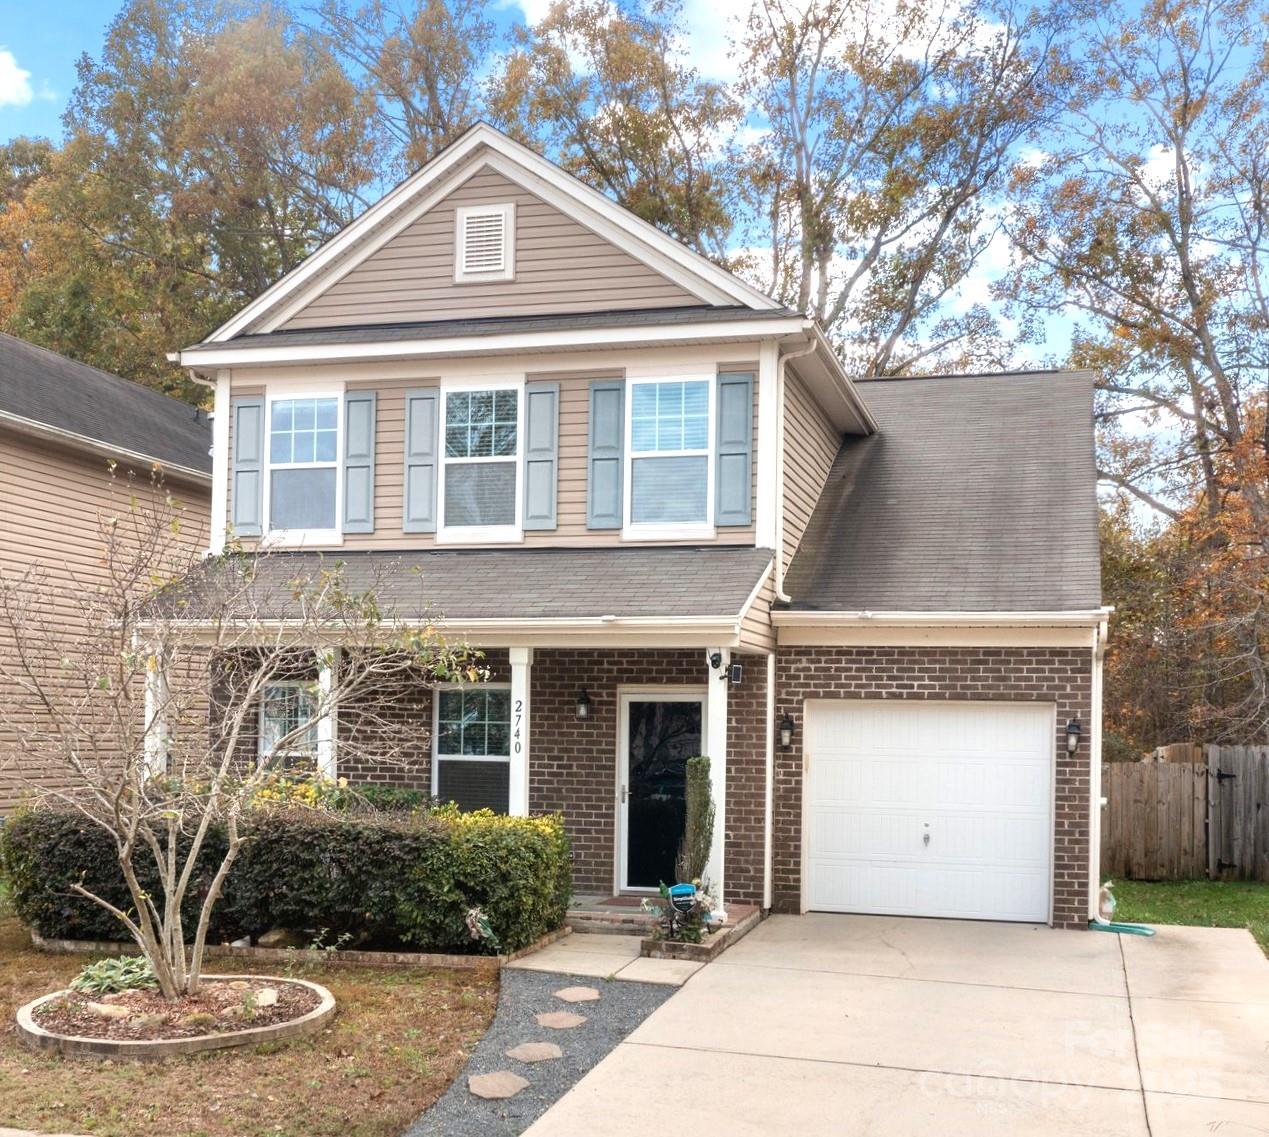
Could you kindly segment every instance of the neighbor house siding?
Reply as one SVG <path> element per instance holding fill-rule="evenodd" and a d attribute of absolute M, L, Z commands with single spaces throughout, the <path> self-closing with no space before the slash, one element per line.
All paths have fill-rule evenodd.
<path fill-rule="evenodd" d="M 784 487 L 784 525 L 782 539 L 784 562 L 787 567 L 797 549 L 841 444 L 842 437 L 815 402 L 801 380 L 789 373 L 785 388 Z"/>
<path fill-rule="evenodd" d="M 286 329 L 425 321 L 445 319 L 674 307 L 699 304 L 703 301 L 494 170 L 484 167 L 282 325 Z M 462 206 L 515 203 L 515 276 L 513 280 L 457 284 L 454 279 L 456 209 Z"/>
<path fill-rule="evenodd" d="M 88 590 L 104 583 L 102 516 L 127 510 L 127 469 L 120 466 L 112 480 L 107 458 L 65 448 L 53 442 L 0 430 L 0 523 L 5 537 L 0 543 L 0 572 L 12 579 L 38 563 L 54 605 L 46 611 L 55 629 L 64 629 L 68 651 L 82 626 L 82 603 Z M 17 732 L 0 721 L 0 815 L 14 808 L 29 789 L 63 787 L 67 782 L 61 772 L 18 751 Z M 181 538 L 192 551 L 205 545 L 209 518 L 210 486 L 173 480 L 166 486 L 183 505 Z M 10 708 L 20 704 L 25 695 L 0 683 L 0 696 Z M 15 641 L 0 629 L 0 653 L 12 660 Z M 150 471 L 142 467 L 136 474 L 142 486 L 148 486 Z"/>
<path fill-rule="evenodd" d="M 560 384 L 559 445 L 557 468 L 557 526 L 551 530 L 526 531 L 518 547 L 621 545 L 620 530 L 592 530 L 587 528 L 587 468 L 590 383 L 596 379 L 624 377 L 628 368 L 610 362 L 588 366 L 584 361 L 570 360 L 567 366 L 544 367 L 541 358 L 522 356 L 481 362 L 492 380 L 523 376 L 530 382 L 548 381 Z M 346 534 L 340 547 L 346 549 L 419 549 L 437 546 L 435 533 L 405 533 L 402 528 L 406 391 L 441 385 L 440 376 L 452 372 L 455 363 L 432 362 L 412 374 L 378 373 L 367 364 L 322 374 L 322 379 L 343 378 L 348 390 L 376 391 L 376 417 L 374 485 L 374 530 L 368 534 Z M 659 352 L 659 371 L 672 378 L 678 368 L 694 372 L 756 371 L 757 366 L 723 347 L 683 354 L 677 366 L 672 355 Z M 267 391 L 255 373 L 246 370 L 232 382 L 232 400 L 262 395 Z M 718 527 L 715 543 L 753 545 L 755 535 L 754 525 Z M 751 463 L 751 508 L 756 510 L 757 479 L 758 404 L 755 392 L 753 416 L 753 459 Z M 629 360 L 631 372 L 647 373 L 646 353 L 632 352 L 618 357 Z M 232 467 L 234 439 L 231 412 L 228 461 Z M 233 501 L 227 503 L 226 522 L 232 522 Z M 700 544 L 699 539 L 676 543 Z"/>
<path fill-rule="evenodd" d="M 776 752 L 773 827 L 774 908 L 795 913 L 802 907 L 803 799 L 805 704 L 806 699 L 848 699 L 1028 701 L 1056 704 L 1057 733 L 1054 740 L 1055 790 L 1052 900 L 1055 926 L 1086 927 L 1088 902 L 1090 781 L 1087 736 L 1072 758 L 1065 750 L 1065 723 L 1071 719 L 1090 722 L 1092 663 L 1089 650 L 1071 648 L 797 647 L 782 647 L 777 655 L 777 715 L 790 711 L 796 724 L 791 748 Z"/>
<path fill-rule="evenodd" d="M 774 596 L 774 574 L 769 571 L 753 602 L 741 618 L 740 647 L 747 651 L 756 651 L 768 653 L 775 650 L 776 642 L 775 630 L 771 622 L 771 607 Z"/>

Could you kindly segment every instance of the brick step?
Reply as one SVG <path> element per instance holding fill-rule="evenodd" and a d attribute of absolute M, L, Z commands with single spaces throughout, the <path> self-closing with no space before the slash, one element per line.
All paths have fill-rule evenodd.
<path fill-rule="evenodd" d="M 637 911 L 623 912 L 611 912 L 588 910 L 574 910 L 567 914 L 566 921 L 575 934 L 618 934 L 642 937 L 648 935 L 655 924 L 655 918 L 648 914 Z"/>

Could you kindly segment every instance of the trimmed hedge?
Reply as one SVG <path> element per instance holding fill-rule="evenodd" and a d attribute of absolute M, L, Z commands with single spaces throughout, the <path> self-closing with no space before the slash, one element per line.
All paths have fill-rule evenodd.
<path fill-rule="evenodd" d="M 347 935 L 349 946 L 402 950 L 487 953 L 519 949 L 562 924 L 571 892 L 571 851 L 559 817 L 515 818 L 442 809 L 427 814 L 362 816 L 314 811 L 258 809 L 244 826 L 249 836 L 229 874 L 223 898 L 214 910 L 212 936 L 214 943 L 281 927 L 313 936 L 324 930 L 325 944 Z M 75 881 L 125 909 L 131 907 L 110 836 L 75 813 L 42 808 L 12 817 L 0 833 L 0 869 L 9 883 L 16 914 L 46 938 L 124 940 L 119 924 L 96 904 L 69 891 Z M 199 899 L 224 849 L 223 835 L 215 832 L 198 866 Z M 468 913 L 475 907 L 483 913 L 498 942 L 474 941 L 469 930 Z M 198 899 L 188 905 L 187 933 L 192 931 Z M 142 882 L 158 891 L 152 868 Z M 140 855 L 135 862 L 140 871 L 148 858 Z"/>

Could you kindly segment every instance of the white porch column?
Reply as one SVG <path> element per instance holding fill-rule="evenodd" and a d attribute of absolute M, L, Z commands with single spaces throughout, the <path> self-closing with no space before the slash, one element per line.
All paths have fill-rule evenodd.
<path fill-rule="evenodd" d="M 336 743 L 338 733 L 338 708 L 332 701 L 332 694 L 340 661 L 341 648 L 335 647 L 318 655 L 318 681 L 317 772 L 327 779 L 334 780 L 338 777 L 337 768 Z"/>
<path fill-rule="evenodd" d="M 509 651 L 511 670 L 511 744 L 508 811 L 512 816 L 527 816 L 529 811 L 529 753 L 531 672 L 533 659 L 533 649 L 528 647 L 511 647 Z"/>
<path fill-rule="evenodd" d="M 725 648 L 710 648 L 705 651 L 708 683 L 704 745 L 704 753 L 710 760 L 711 789 L 715 808 L 715 818 L 711 850 L 706 872 L 707 883 L 712 890 L 717 912 L 721 913 L 724 907 L 725 867 L 727 732 L 730 650 Z M 720 655 L 721 661 L 719 667 L 713 667 L 709 660 L 715 655 Z"/>
<path fill-rule="evenodd" d="M 161 652 L 152 651 L 147 654 L 144 696 L 144 757 L 147 776 L 153 776 L 165 773 L 168 767 L 170 740 L 170 726 L 167 715 L 170 694 L 167 671 L 167 660 Z"/>

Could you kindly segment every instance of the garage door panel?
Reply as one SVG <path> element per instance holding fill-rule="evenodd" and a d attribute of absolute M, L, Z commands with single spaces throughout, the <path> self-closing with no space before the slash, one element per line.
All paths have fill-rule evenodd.
<path fill-rule="evenodd" d="M 1047 921 L 1051 848 L 1052 755 L 1055 735 L 1052 706 L 1039 704 L 814 701 L 807 704 L 807 906 L 816 909 Z"/>

